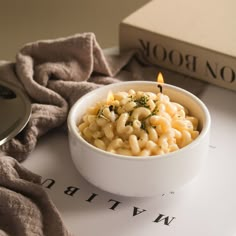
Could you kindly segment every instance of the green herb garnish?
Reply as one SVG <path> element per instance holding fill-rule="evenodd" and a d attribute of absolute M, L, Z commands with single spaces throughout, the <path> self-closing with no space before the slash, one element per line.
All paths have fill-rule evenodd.
<path fill-rule="evenodd" d="M 100 108 L 97 114 L 98 119 L 99 118 L 102 118 L 108 120 L 109 120 L 103 113 L 104 107 L 102 108 Z"/>
<path fill-rule="evenodd" d="M 156 106 L 152 112 L 152 115 L 156 115 L 159 111 L 157 104 Z"/>
<path fill-rule="evenodd" d="M 125 125 L 129 125 L 132 126 L 133 125 L 133 121 L 127 121 Z"/>
<path fill-rule="evenodd" d="M 142 96 L 138 99 L 135 99 L 134 102 L 136 102 L 136 107 L 144 107 L 149 108 L 149 104 L 148 106 L 147 103 L 149 99 L 150 98 L 146 96 Z"/>
<path fill-rule="evenodd" d="M 114 106 L 112 105 L 109 106 L 109 111 L 112 112 L 110 111 L 114 111 Z"/>
<path fill-rule="evenodd" d="M 146 131 L 146 125 L 144 121 L 143 123 L 142 121 L 141 126 L 140 128 Z"/>
<path fill-rule="evenodd" d="M 100 108 L 97 114 L 97 118 L 98 117 L 104 116 L 103 112 L 103 108 Z"/>

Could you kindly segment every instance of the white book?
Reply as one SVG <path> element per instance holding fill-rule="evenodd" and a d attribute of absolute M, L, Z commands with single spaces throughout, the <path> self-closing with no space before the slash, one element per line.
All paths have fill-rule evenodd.
<path fill-rule="evenodd" d="M 119 36 L 119 44 L 121 52 L 132 49 L 136 49 L 140 52 L 139 57 L 143 62 L 160 66 L 195 78 L 200 79 L 219 86 L 236 91 L 236 22 L 235 17 L 236 1 L 230 0 L 226 1 L 222 0 L 201 0 L 197 1 L 181 0 L 176 1 L 168 0 L 156 0 L 148 3 L 127 17 L 120 23 Z"/>

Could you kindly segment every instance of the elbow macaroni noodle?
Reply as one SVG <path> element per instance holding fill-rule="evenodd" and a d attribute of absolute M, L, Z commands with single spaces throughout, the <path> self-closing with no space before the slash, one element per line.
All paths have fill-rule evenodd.
<path fill-rule="evenodd" d="M 119 92 L 111 95 L 107 101 L 98 102 L 94 107 L 90 107 L 78 126 L 79 131 L 84 139 L 98 148 L 106 151 L 122 155 L 137 156 L 147 156 L 164 154 L 175 151 L 189 144 L 199 135 L 198 126 L 198 118 L 189 115 L 188 109 L 177 103 L 171 102 L 168 96 L 161 93 L 157 93 L 137 91 L 131 89 L 127 92 Z"/>

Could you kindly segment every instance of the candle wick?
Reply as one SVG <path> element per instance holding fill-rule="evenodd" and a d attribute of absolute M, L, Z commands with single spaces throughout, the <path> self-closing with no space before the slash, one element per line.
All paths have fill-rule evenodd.
<path fill-rule="evenodd" d="M 160 93 L 162 93 L 162 87 L 159 83 L 157 87 L 160 89 Z"/>

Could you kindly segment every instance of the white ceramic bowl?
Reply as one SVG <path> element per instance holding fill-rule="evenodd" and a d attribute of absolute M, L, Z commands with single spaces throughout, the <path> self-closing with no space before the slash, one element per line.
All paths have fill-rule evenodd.
<path fill-rule="evenodd" d="M 152 196 L 175 190 L 192 180 L 199 172 L 207 156 L 209 143 L 209 134 L 211 121 L 209 112 L 207 108 L 201 100 L 192 94 L 180 88 L 166 84 L 163 85 L 163 93 L 169 96 L 171 100 L 179 103 L 188 108 L 191 114 L 199 119 L 201 132 L 199 136 L 190 144 L 177 151 L 164 155 L 144 157 L 124 156 L 110 153 L 99 149 L 93 146 L 83 139 L 78 131 L 76 124 L 86 112 L 87 108 L 95 104 L 97 101 L 106 99 L 108 92 L 128 91 L 130 89 L 154 92 L 158 92 L 157 83 L 144 81 L 134 81 L 130 82 L 121 82 L 105 86 L 88 93 L 77 101 L 70 110 L 68 118 L 69 140 L 70 150 L 73 162 L 80 173 L 85 179 L 97 187 L 109 192 L 126 196 L 133 196 L 137 197 Z"/>

